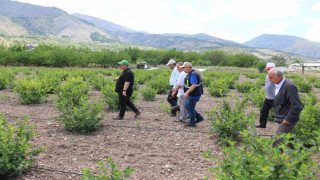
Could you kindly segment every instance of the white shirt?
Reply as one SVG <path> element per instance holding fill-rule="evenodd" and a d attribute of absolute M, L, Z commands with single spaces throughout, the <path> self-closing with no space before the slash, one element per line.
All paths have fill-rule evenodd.
<path fill-rule="evenodd" d="M 180 87 L 181 85 L 181 87 L 178 92 L 177 96 L 183 96 L 184 94 L 184 81 L 186 77 L 188 74 L 183 71 L 181 72 L 180 72 L 177 83 L 177 87 L 179 85 Z"/>
<path fill-rule="evenodd" d="M 177 87 L 177 82 L 179 74 L 179 70 L 178 72 L 177 67 L 174 67 L 173 71 L 172 72 L 171 76 L 169 80 L 170 86 L 174 86 L 172 87 L 175 88 Z"/>
<path fill-rule="evenodd" d="M 283 84 L 284 83 L 286 78 L 284 77 L 282 81 L 278 84 L 274 85 L 276 86 L 275 91 L 275 97 L 277 95 Z"/>

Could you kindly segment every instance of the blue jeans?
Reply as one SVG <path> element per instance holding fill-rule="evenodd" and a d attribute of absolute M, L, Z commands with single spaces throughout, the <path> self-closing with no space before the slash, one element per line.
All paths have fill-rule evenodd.
<path fill-rule="evenodd" d="M 196 124 L 195 118 L 196 119 L 203 119 L 203 118 L 195 109 L 196 103 L 200 100 L 198 99 L 190 99 L 188 98 L 186 102 L 186 108 L 188 112 L 189 116 L 190 119 L 189 124 L 195 126 Z"/>

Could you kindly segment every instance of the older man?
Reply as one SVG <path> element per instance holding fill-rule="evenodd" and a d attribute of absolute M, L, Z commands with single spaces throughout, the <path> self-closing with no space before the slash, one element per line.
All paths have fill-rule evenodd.
<path fill-rule="evenodd" d="M 267 121 L 269 113 L 269 110 L 273 107 L 273 103 L 275 95 L 275 86 L 269 79 L 268 75 L 267 74 L 265 81 L 265 88 L 266 96 L 264 102 L 260 111 L 260 124 L 255 126 L 258 128 L 266 128 Z M 267 63 L 266 68 L 265 68 L 267 72 L 276 67 L 274 63 Z"/>
<path fill-rule="evenodd" d="M 183 68 L 181 67 L 183 64 L 184 63 L 180 62 L 177 64 L 177 68 L 180 73 L 178 79 L 177 83 L 177 87 L 173 90 L 172 95 L 172 97 L 175 97 L 177 93 L 178 101 L 178 105 L 180 109 L 180 115 L 179 119 L 176 119 L 175 122 L 181 122 L 185 123 L 187 118 L 187 110 L 185 106 L 186 106 L 186 99 L 183 98 L 184 92 L 184 81 L 187 75 L 183 70 Z"/>
<path fill-rule="evenodd" d="M 179 74 L 179 70 L 178 72 L 176 65 L 176 61 L 172 59 L 170 59 L 167 64 L 168 67 L 173 70 L 170 77 L 169 82 L 171 87 L 168 93 L 167 101 L 168 101 L 171 106 L 171 116 L 175 117 L 178 110 L 179 110 L 179 106 L 177 104 L 177 96 L 172 97 L 172 93 L 173 91 L 177 86 L 177 82 Z"/>
<path fill-rule="evenodd" d="M 285 133 L 291 133 L 298 122 L 300 113 L 303 108 L 302 104 L 299 98 L 298 90 L 294 83 L 290 80 L 285 78 L 283 72 L 277 68 L 273 68 L 268 72 L 269 80 L 274 83 L 276 87 L 275 91 L 274 106 L 274 111 L 275 121 L 279 123 L 276 134 Z M 278 139 L 273 143 L 273 147 L 275 147 L 282 143 L 282 139 Z M 293 149 L 292 145 L 288 146 Z"/>
<path fill-rule="evenodd" d="M 204 119 L 195 109 L 196 104 L 199 100 L 200 99 L 203 92 L 202 80 L 200 74 L 192 68 L 192 64 L 188 62 L 185 62 L 182 67 L 184 72 L 188 74 L 187 75 L 184 82 L 184 89 L 185 93 L 183 97 L 185 99 L 187 99 L 186 104 L 186 108 L 188 112 L 190 120 L 188 124 L 184 126 L 191 127 L 196 127 L 196 123 L 198 123 L 204 120 Z"/>
<path fill-rule="evenodd" d="M 129 106 L 135 113 L 134 117 L 138 117 L 141 113 L 136 107 L 130 100 L 131 95 L 132 97 L 133 91 L 134 79 L 134 75 L 130 68 L 129 69 L 129 64 L 127 60 L 122 60 L 122 61 L 118 63 L 123 71 L 119 78 L 114 78 L 114 81 L 116 81 L 116 87 L 115 92 L 117 92 L 119 97 L 120 108 L 120 112 L 118 116 L 113 117 L 114 120 L 122 120 L 125 114 L 126 106 Z"/>

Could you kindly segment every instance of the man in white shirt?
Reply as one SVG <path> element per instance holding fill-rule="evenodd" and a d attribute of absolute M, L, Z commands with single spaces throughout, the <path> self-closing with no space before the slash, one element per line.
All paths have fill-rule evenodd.
<path fill-rule="evenodd" d="M 184 81 L 187 75 L 187 73 L 185 73 L 181 67 L 183 64 L 184 63 L 180 62 L 177 64 L 177 68 L 180 73 L 177 82 L 177 87 L 173 90 L 172 95 L 173 98 L 177 93 L 178 101 L 178 106 L 180 109 L 180 115 L 179 119 L 175 120 L 175 122 L 181 122 L 185 123 L 187 118 L 187 114 L 188 114 L 186 107 L 186 99 L 183 98 L 184 92 Z"/>
<path fill-rule="evenodd" d="M 171 116 L 175 117 L 177 112 L 180 109 L 177 109 L 177 96 L 172 97 L 173 88 L 174 90 L 177 86 L 177 82 L 179 74 L 179 70 L 178 72 L 176 65 L 176 61 L 172 59 L 171 58 L 167 64 L 168 67 L 173 70 L 170 78 L 169 81 L 171 87 L 168 93 L 168 97 L 167 100 L 171 106 Z"/>

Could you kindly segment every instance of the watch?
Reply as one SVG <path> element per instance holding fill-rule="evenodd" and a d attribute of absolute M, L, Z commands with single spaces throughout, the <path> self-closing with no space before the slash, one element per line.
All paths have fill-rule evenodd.
<path fill-rule="evenodd" d="M 123 92 L 126 92 L 126 90 L 123 90 Z"/>

